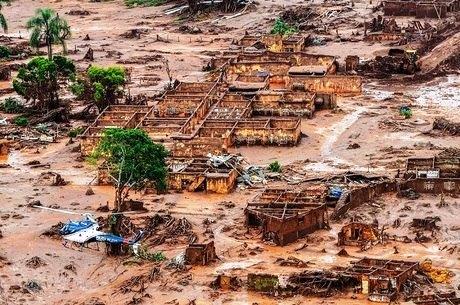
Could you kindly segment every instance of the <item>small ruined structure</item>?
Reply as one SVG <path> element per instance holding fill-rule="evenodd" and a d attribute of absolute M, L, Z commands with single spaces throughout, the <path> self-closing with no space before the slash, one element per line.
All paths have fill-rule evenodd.
<path fill-rule="evenodd" d="M 244 50 L 264 50 L 274 52 L 300 52 L 305 50 L 309 42 L 309 36 L 298 35 L 298 34 L 288 36 L 276 35 L 268 34 L 270 35 L 253 35 L 245 34 L 241 39 L 237 40 L 234 44 L 241 47 Z"/>
<path fill-rule="evenodd" d="M 379 302 L 389 302 L 395 300 L 400 292 L 402 292 L 405 283 L 413 277 L 419 268 L 419 264 L 415 262 L 400 261 L 394 260 L 385 260 L 369 258 L 365 258 L 351 264 L 342 274 L 347 277 L 355 279 L 360 283 L 361 292 L 366 295 L 368 295 L 368 300 Z"/>
<path fill-rule="evenodd" d="M 412 1 L 392 0 L 383 1 L 383 11 L 385 15 L 390 16 L 414 16 L 417 18 L 446 18 L 450 13 L 460 11 L 460 1 L 456 0 L 433 0 L 429 1 L 419 0 Z"/>
<path fill-rule="evenodd" d="M 380 234 L 377 228 L 371 225 L 357 222 L 352 222 L 342 227 L 341 231 L 338 234 L 338 246 L 344 246 L 342 245 L 353 246 L 357 246 L 364 247 L 372 244 L 379 241 Z"/>
<path fill-rule="evenodd" d="M 423 24 L 417 20 L 411 22 L 406 26 L 398 25 L 395 19 L 384 18 L 381 14 L 369 22 L 365 22 L 365 36 L 364 40 L 369 41 L 399 41 L 402 43 L 406 43 L 409 41 L 429 40 L 434 34 L 436 29 L 428 23 Z"/>
<path fill-rule="evenodd" d="M 191 192 L 196 191 L 206 191 L 220 193 L 230 193 L 235 187 L 238 176 L 241 159 L 231 154 L 226 156 L 212 156 L 208 158 L 173 158 L 168 161 L 169 172 L 168 177 L 168 188 L 172 190 L 186 190 Z M 220 162 L 212 162 L 216 160 L 223 160 Z"/>
<path fill-rule="evenodd" d="M 402 189 L 406 189 L 409 188 L 419 193 L 432 193 L 436 194 L 447 193 L 456 194 L 460 193 L 460 153 L 456 149 L 451 151 L 445 151 L 434 157 L 428 158 L 408 158 L 404 175 L 404 177 L 407 181 Z"/>
<path fill-rule="evenodd" d="M 204 244 L 197 244 L 199 243 L 190 244 L 186 249 L 185 253 L 185 257 L 186 263 L 193 265 L 207 265 L 211 262 L 215 260 L 217 257 L 215 250 L 214 243 L 212 240 L 211 242 Z"/>
<path fill-rule="evenodd" d="M 245 210 L 246 218 L 246 225 L 252 227 L 261 227 L 263 238 L 273 241 L 275 244 L 283 246 L 319 229 L 324 228 L 328 226 L 328 220 L 327 207 L 324 201 L 324 194 L 315 190 L 292 191 L 281 189 L 266 189 L 259 195 L 249 202 Z"/>

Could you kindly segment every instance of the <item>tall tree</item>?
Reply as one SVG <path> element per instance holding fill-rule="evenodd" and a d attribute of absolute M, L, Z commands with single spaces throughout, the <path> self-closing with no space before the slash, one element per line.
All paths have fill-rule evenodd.
<path fill-rule="evenodd" d="M 49 8 L 41 8 L 36 11 L 35 16 L 29 19 L 26 26 L 31 32 L 29 41 L 30 41 L 31 46 L 38 48 L 43 40 L 47 47 L 48 58 L 51 60 L 53 55 L 52 44 L 62 44 L 64 54 L 66 53 L 67 49 L 65 41 L 71 36 L 70 28 L 66 20 L 61 18 L 55 11 Z"/>
<path fill-rule="evenodd" d="M 125 211 L 125 200 L 128 196 L 131 189 L 138 190 L 142 189 L 148 185 L 153 185 L 158 191 L 162 191 L 166 189 L 166 183 L 167 169 L 165 161 L 168 152 L 163 145 L 154 143 L 145 131 L 138 129 L 132 129 L 110 128 L 105 131 L 102 138 L 94 152 L 90 157 L 91 161 L 103 160 L 115 188 L 114 211 Z"/>
<path fill-rule="evenodd" d="M 27 63 L 25 67 L 19 69 L 17 77 L 13 81 L 13 87 L 18 94 L 22 96 L 28 101 L 32 101 L 34 107 L 41 111 L 46 110 L 50 110 L 56 108 L 59 104 L 58 92 L 60 87 L 59 84 L 59 80 L 64 82 L 73 77 L 75 70 L 75 66 L 71 60 L 61 56 L 54 56 L 52 60 L 44 57 L 36 57 Z"/>
<path fill-rule="evenodd" d="M 9 0 L 0 0 L 0 26 L 3 30 L 5 33 L 8 29 L 8 27 L 6 19 L 2 13 L 1 14 L 1 10 L 4 4 L 7 4 L 11 1 Z"/>
<path fill-rule="evenodd" d="M 127 73 L 123 67 L 113 66 L 105 67 L 91 66 L 87 71 L 86 75 L 81 75 L 71 87 L 72 92 L 80 99 L 91 101 L 95 103 L 100 111 L 109 105 L 117 103 L 118 98 L 123 95 L 123 88 L 126 83 Z"/>

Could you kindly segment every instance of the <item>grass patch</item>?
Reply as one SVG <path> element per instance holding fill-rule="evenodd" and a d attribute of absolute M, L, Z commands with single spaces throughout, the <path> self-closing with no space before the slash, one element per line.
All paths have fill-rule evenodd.
<path fill-rule="evenodd" d="M 25 117 L 19 116 L 14 119 L 14 124 L 16 124 L 18 126 L 27 126 L 29 124 L 29 120 Z"/>
<path fill-rule="evenodd" d="M 124 2 L 127 7 L 131 8 L 141 6 L 139 7 L 158 6 L 163 4 L 167 1 L 163 0 L 125 0 Z"/>
<path fill-rule="evenodd" d="M 6 113 L 13 114 L 17 114 L 22 112 L 23 110 L 23 106 L 21 102 L 17 99 L 12 97 L 9 97 L 5 99 L 5 101 L 1 104 L 0 105 L 0 110 L 1 110 Z"/>

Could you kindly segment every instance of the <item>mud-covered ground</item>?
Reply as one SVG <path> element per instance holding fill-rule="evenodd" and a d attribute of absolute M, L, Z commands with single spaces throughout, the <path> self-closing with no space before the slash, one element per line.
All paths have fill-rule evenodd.
<path fill-rule="evenodd" d="M 460 237 L 458 229 L 459 199 L 445 196 L 446 207 L 438 208 L 439 197 L 426 195 L 416 200 L 402 199 L 389 194 L 348 214 L 370 221 L 376 220 L 388 228 L 389 233 L 413 237 L 408 223 L 415 217 L 439 216 L 441 229 L 431 242 L 406 244 L 393 242 L 373 247 L 365 252 L 353 247 L 345 247 L 350 257 L 337 256 L 337 233 L 346 220 L 331 223 L 331 229 L 316 232 L 288 246 L 278 247 L 266 244 L 244 228 L 244 209 L 248 200 L 258 193 L 264 185 L 257 185 L 255 189 L 239 188 L 230 195 L 195 193 L 174 193 L 163 196 L 139 194 L 131 195 L 143 201 L 149 210 L 148 216 L 167 209 L 174 216 L 187 218 L 201 237 L 206 229 L 202 221 L 209 219 L 219 260 L 209 266 L 192 268 L 188 273 L 168 270 L 162 264 L 159 278 L 147 285 L 143 304 L 187 304 L 194 299 L 196 304 L 368 304 L 363 295 L 340 295 L 324 299 L 297 297 L 284 298 L 264 297 L 241 288 L 236 291 L 216 291 L 208 286 L 216 275 L 223 273 L 235 275 L 243 279 L 250 272 L 285 274 L 301 271 L 303 268 L 281 267 L 273 262 L 278 258 L 292 256 L 309 262 L 307 269 L 319 269 L 346 266 L 349 262 L 365 256 L 371 257 L 420 261 L 430 257 L 436 266 L 447 268 L 456 274 L 450 285 L 456 288 L 460 283 L 460 267 L 458 250 L 447 252 L 445 245 L 457 245 Z M 121 288 L 130 277 L 148 272 L 154 267 L 150 262 L 139 265 L 125 265 L 122 258 L 107 257 L 104 250 L 65 248 L 59 240 L 39 236 L 57 222 L 79 217 L 26 207 L 33 200 L 40 200 L 42 205 L 83 212 L 87 211 L 99 216 L 94 209 L 114 199 L 112 187 L 91 186 L 96 195 L 84 195 L 97 174 L 96 170 L 79 158 L 78 143 L 68 144 L 68 138 L 57 143 L 20 151 L 14 150 L 1 162 L 12 166 L 0 169 L 0 229 L 3 235 L 0 241 L 0 304 L 129 304 L 135 294 L 122 292 Z M 433 156 L 445 148 L 460 147 L 460 138 L 431 132 L 432 122 L 437 115 L 458 121 L 460 78 L 453 75 L 426 83 L 406 86 L 400 83 L 365 82 L 362 96 L 352 98 L 342 97 L 338 99 L 339 111 L 318 111 L 312 120 L 303 119 L 302 131 L 305 136 L 297 147 L 240 147 L 234 150 L 240 153 L 252 164 L 265 165 L 276 159 L 283 165 L 293 164 L 307 176 L 335 173 L 350 170 L 391 175 L 403 169 L 406 158 L 413 156 Z M 89 45 L 95 50 L 95 65 L 118 64 L 141 57 L 142 63 L 125 65 L 132 68 L 131 92 L 155 95 L 167 77 L 160 62 L 148 57 L 159 53 L 169 59 L 175 78 L 186 81 L 204 80 L 205 74 L 200 69 L 215 51 L 225 50 L 231 41 L 246 31 L 265 31 L 282 7 L 305 2 L 301 1 L 259 1 L 259 5 L 239 17 L 212 23 L 208 21 L 192 22 L 206 33 L 212 28 L 216 34 L 184 34 L 177 31 L 179 21 L 176 17 L 163 15 L 164 7 L 127 9 L 121 1 L 95 2 L 64 0 L 55 2 L 18 0 L 2 9 L 10 24 L 9 36 L 26 35 L 24 24 L 37 7 L 51 6 L 63 15 L 74 9 L 89 10 L 89 16 L 65 15 L 73 31 L 68 50 L 79 50 L 72 59 L 81 60 Z M 324 46 L 312 48 L 312 52 L 339 55 L 341 60 L 352 51 L 369 58 L 389 47 L 379 44 L 333 42 Z M 69 184 L 65 186 L 36 186 L 38 175 L 48 170 L 60 173 Z M 155 246 L 151 251 L 163 251 L 168 260 L 185 250 L 186 244 Z M 133 28 L 146 28 L 148 32 L 139 39 L 120 38 L 121 34 Z M 31 279 L 39 283 L 43 290 L 25 294 L 20 288 Z M 410 103 L 413 110 L 413 117 L 404 121 L 399 115 L 399 106 Z M 369 3 L 356 2 L 357 20 L 371 11 Z M 40 257 L 46 264 L 35 269 L 25 265 L 34 256 Z M 32 168 L 25 164 L 33 160 L 50 164 L 50 169 Z M 401 226 L 396 229 L 391 227 L 397 217 L 401 219 Z M 78 67 L 85 68 L 90 62 L 78 61 Z M 157 35 L 168 38 L 169 42 L 157 41 Z M 348 149 L 352 143 L 360 144 L 358 149 Z M 76 266 L 73 271 L 64 268 L 70 264 Z M 394 255 L 394 246 L 398 247 L 399 253 Z M 82 41 L 87 33 L 91 40 Z M 234 203 L 232 207 L 223 203 Z"/>

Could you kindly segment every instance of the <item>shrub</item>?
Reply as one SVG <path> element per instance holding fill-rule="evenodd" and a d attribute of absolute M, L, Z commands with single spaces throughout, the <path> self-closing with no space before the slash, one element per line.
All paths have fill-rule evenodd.
<path fill-rule="evenodd" d="M 272 172 L 280 173 L 282 171 L 282 167 L 280 163 L 277 161 L 273 161 L 275 162 L 270 163 L 268 167 L 268 170 Z"/>
<path fill-rule="evenodd" d="M 412 111 L 409 107 L 405 106 L 404 106 L 402 107 L 401 107 L 399 111 L 400 115 L 404 117 L 406 119 L 408 119 L 412 117 Z"/>
<path fill-rule="evenodd" d="M 3 58 L 9 58 L 11 54 L 11 53 L 10 49 L 4 46 L 0 46 L 0 59 Z"/>
<path fill-rule="evenodd" d="M 84 132 L 84 128 L 82 127 L 77 127 L 72 129 L 68 132 L 68 136 L 72 138 L 74 138 L 83 133 Z"/>
<path fill-rule="evenodd" d="M 15 98 L 11 97 L 10 97 L 6 99 L 5 100 L 0 106 L 1 110 L 5 112 L 6 113 L 12 114 L 16 114 L 22 112 L 23 108 L 23 106 L 19 100 Z"/>
<path fill-rule="evenodd" d="M 297 30 L 295 27 L 291 26 L 287 23 L 282 20 L 281 18 L 277 18 L 275 22 L 271 31 L 271 34 L 281 35 L 284 36 L 288 36 L 293 34 L 297 32 Z"/>
<path fill-rule="evenodd" d="M 125 5 L 130 8 L 138 6 L 144 7 L 153 6 L 158 6 L 164 3 L 166 1 L 162 0 L 125 0 Z"/>
<path fill-rule="evenodd" d="M 29 120 L 25 117 L 23 117 L 19 116 L 21 117 L 17 117 L 14 119 L 14 123 L 19 126 L 27 126 L 29 124 Z"/>

